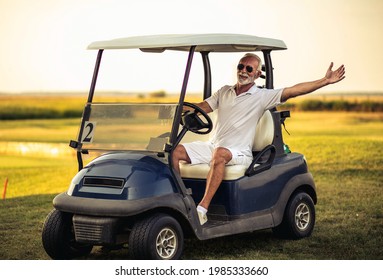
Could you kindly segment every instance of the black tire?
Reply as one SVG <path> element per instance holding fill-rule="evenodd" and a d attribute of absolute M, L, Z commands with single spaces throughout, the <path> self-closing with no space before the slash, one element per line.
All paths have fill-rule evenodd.
<path fill-rule="evenodd" d="M 61 260 L 68 259 L 72 259 L 88 255 L 91 251 L 93 247 L 92 245 L 77 243 L 75 240 L 72 221 L 72 214 L 62 212 L 54 209 L 48 215 L 44 223 L 42 234 L 42 240 L 43 246 L 47 254 L 53 259 Z"/>
<path fill-rule="evenodd" d="M 168 215 L 159 213 L 148 217 L 135 223 L 129 237 L 129 251 L 133 259 L 158 260 L 174 260 L 179 259 L 182 253 L 184 244 L 184 240 L 182 228 L 176 219 Z"/>
<path fill-rule="evenodd" d="M 282 223 L 278 227 L 273 228 L 273 232 L 278 236 L 282 238 L 293 239 L 299 239 L 311 236 L 315 223 L 315 207 L 314 203 L 312 199 L 307 193 L 303 192 L 298 192 L 291 197 L 286 207 Z"/>

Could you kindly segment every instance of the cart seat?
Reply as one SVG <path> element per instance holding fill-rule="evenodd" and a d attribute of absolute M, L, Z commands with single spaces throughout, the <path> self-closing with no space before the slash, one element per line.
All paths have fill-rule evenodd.
<path fill-rule="evenodd" d="M 274 134 L 274 122 L 271 113 L 268 109 L 260 119 L 256 128 L 256 132 L 255 137 L 253 144 L 253 151 L 258 152 L 273 142 Z M 192 165 L 185 162 L 180 162 L 180 168 L 181 178 L 206 179 L 210 168 L 208 164 L 196 164 Z M 224 180 L 236 180 L 244 175 L 249 166 L 241 165 L 230 165 L 225 168 Z M 190 135 L 186 141 L 191 141 Z M 197 140 L 201 140 L 200 138 Z"/>

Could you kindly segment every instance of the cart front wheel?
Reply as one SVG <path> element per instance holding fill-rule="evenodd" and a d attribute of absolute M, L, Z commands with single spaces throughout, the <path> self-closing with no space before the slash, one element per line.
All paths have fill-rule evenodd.
<path fill-rule="evenodd" d="M 54 209 L 48 215 L 44 223 L 42 234 L 42 240 L 43 246 L 47 254 L 53 259 L 71 259 L 80 257 L 88 255 L 91 251 L 93 247 L 92 245 L 78 243 L 75 239 L 73 228 L 72 218 L 72 214 L 62 212 Z"/>
<path fill-rule="evenodd" d="M 129 249 L 130 253 L 134 259 L 147 259 L 170 260 L 179 259 L 183 250 L 183 231 L 177 220 L 170 216 L 165 214 L 155 214 L 157 215 L 150 216 L 138 222 L 134 225 L 129 238 Z"/>

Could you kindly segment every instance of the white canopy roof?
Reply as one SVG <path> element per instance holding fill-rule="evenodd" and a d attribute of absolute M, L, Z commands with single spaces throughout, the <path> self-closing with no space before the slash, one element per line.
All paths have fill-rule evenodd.
<path fill-rule="evenodd" d="M 141 49 L 142 51 L 153 52 L 162 52 L 166 50 L 170 50 L 189 51 L 191 46 L 197 46 L 195 51 L 199 52 L 203 51 L 214 52 L 243 52 L 250 51 L 273 50 L 282 50 L 287 49 L 285 43 L 281 40 L 254 36 L 250 35 L 232 34 L 167 34 L 165 35 L 155 35 L 130 37 L 104 41 L 99 41 L 91 43 L 88 47 L 88 49 Z"/>

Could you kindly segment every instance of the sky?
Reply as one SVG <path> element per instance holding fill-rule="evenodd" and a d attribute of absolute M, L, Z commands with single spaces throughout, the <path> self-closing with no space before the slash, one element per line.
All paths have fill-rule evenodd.
<path fill-rule="evenodd" d="M 187 0 L 135 0 L 0 0 L 0 92 L 18 93 L 23 92 L 43 92 L 88 91 L 97 51 L 87 50 L 87 46 L 94 41 L 141 35 L 191 33 L 239 33 L 281 39 L 286 43 L 288 50 L 273 52 L 273 65 L 275 69 L 274 86 L 278 88 L 323 77 L 332 60 L 337 67 L 343 63 L 346 67 L 346 79 L 341 82 L 322 89 L 319 92 L 383 92 L 382 74 L 383 52 L 383 16 L 383 1 L 379 0 Z M 152 73 L 150 63 L 146 60 L 142 60 L 144 74 L 146 82 L 131 80 L 130 87 L 150 91 L 158 89 L 177 92 L 181 87 L 178 74 L 170 71 L 182 72 L 186 59 L 176 56 L 171 68 Z M 218 57 L 219 65 L 217 72 L 213 74 L 214 80 L 213 87 L 235 83 L 235 66 L 241 56 Z M 175 77 L 174 82 L 162 83 L 170 75 Z M 107 90 L 115 86 L 107 83 L 99 85 Z M 200 90 L 200 85 L 191 84 L 190 90 Z M 117 57 L 111 64 L 116 63 L 114 69 L 118 69 L 119 62 Z M 173 69 L 175 65 L 182 65 L 182 71 Z"/>

